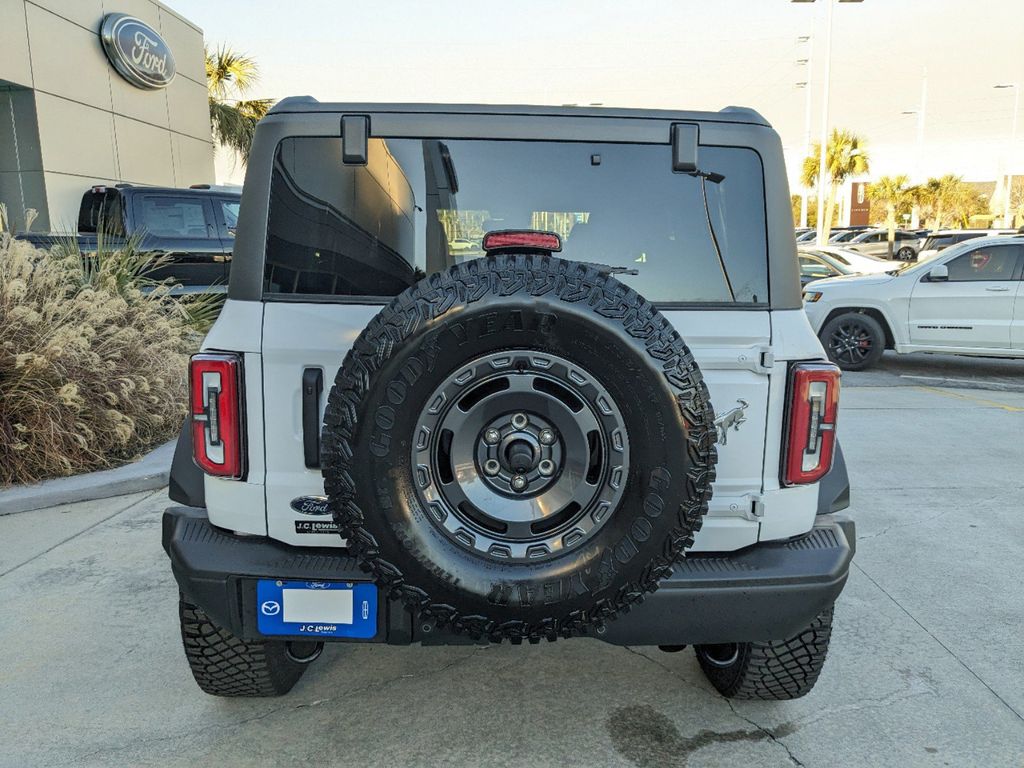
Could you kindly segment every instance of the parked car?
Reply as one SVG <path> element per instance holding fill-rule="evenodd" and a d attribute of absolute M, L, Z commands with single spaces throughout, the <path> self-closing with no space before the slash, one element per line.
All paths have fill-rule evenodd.
<path fill-rule="evenodd" d="M 845 370 L 862 370 L 876 363 L 885 349 L 894 349 L 897 353 L 934 352 L 989 356 L 1024 357 L 1024 286 L 1021 277 L 1024 261 L 1024 237 L 995 236 L 972 239 L 950 247 L 927 261 L 905 264 L 894 273 L 836 278 L 809 283 L 804 290 L 804 308 L 830 359 Z"/>
<path fill-rule="evenodd" d="M 953 245 L 980 237 L 1011 235 L 1016 234 L 1018 230 L 1008 229 L 959 229 L 957 230 L 943 230 L 932 232 L 925 240 L 918 255 L 918 260 L 923 261 L 929 259 L 941 251 Z"/>
<path fill-rule="evenodd" d="M 888 258 L 889 252 L 888 229 L 876 229 L 860 233 L 843 244 L 845 248 L 865 254 L 882 258 Z M 899 261 L 910 261 L 916 258 L 921 242 L 921 236 L 915 232 L 903 230 L 896 230 L 894 234 L 893 254 Z"/>
<path fill-rule="evenodd" d="M 802 243 L 811 242 L 815 240 L 817 236 L 817 233 L 815 229 L 808 229 L 796 234 L 796 243 Z"/>
<path fill-rule="evenodd" d="M 116 186 L 96 185 L 84 193 L 80 206 L 76 236 L 58 232 L 40 233 L 20 233 L 15 236 L 42 248 L 49 248 L 72 236 L 83 253 L 95 251 L 101 229 L 107 245 L 115 247 L 136 235 L 143 250 L 166 256 L 168 261 L 147 276 L 157 280 L 171 279 L 179 285 L 172 293 L 225 292 L 233 253 L 241 195 L 239 189 L 203 185 L 187 188 L 144 187 L 121 184 Z"/>
<path fill-rule="evenodd" d="M 833 227 L 830 231 L 829 243 L 841 243 L 848 242 L 861 233 L 873 229 L 873 227 L 862 225 L 852 225 L 848 226 Z"/>
<path fill-rule="evenodd" d="M 457 238 L 449 241 L 449 250 L 453 252 L 459 252 L 476 251 L 480 250 L 480 242 L 463 238 Z"/>
<path fill-rule="evenodd" d="M 824 253 L 798 250 L 798 260 L 800 271 L 800 281 L 802 286 L 816 280 L 850 274 L 854 274 L 848 265 L 829 259 Z"/>
<path fill-rule="evenodd" d="M 163 543 L 180 590 L 180 621 L 186 659 L 201 689 L 222 696 L 277 695 L 291 688 L 328 641 L 393 644 L 530 643 L 582 635 L 622 645 L 693 646 L 710 684 L 727 697 L 789 699 L 809 692 L 824 664 L 836 600 L 848 576 L 855 539 L 853 522 L 831 514 L 847 505 L 848 481 L 835 436 L 839 380 L 802 311 L 781 140 L 761 115 L 730 107 L 718 113 L 535 107 L 323 104 L 308 97 L 281 101 L 256 128 L 227 303 L 191 366 L 191 415 L 179 440 L 169 483 L 174 506 L 163 515 Z M 487 210 L 482 258 L 460 262 L 449 250 L 442 223 L 469 219 Z M 563 234 L 536 230 L 536 221 L 552 221 Z"/>
<path fill-rule="evenodd" d="M 806 247 L 802 250 L 823 255 L 827 257 L 832 261 L 848 268 L 850 274 L 874 274 L 898 269 L 902 263 L 897 261 L 891 261 L 867 255 L 839 246 L 828 245 L 821 247 Z"/>

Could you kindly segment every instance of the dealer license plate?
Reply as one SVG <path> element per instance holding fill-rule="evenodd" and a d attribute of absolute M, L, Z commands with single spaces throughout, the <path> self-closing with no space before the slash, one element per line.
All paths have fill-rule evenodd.
<path fill-rule="evenodd" d="M 257 581 L 257 615 L 259 632 L 264 635 L 339 637 L 368 639 L 376 635 L 377 589 L 374 584 L 360 583 L 270 580 L 266 579 Z"/>

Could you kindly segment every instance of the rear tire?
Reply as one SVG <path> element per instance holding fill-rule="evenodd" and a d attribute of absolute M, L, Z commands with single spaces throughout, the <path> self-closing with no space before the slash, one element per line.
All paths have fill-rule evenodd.
<path fill-rule="evenodd" d="M 869 315 L 861 312 L 846 312 L 828 321 L 819 333 L 819 337 L 829 359 L 843 370 L 850 371 L 858 371 L 871 367 L 880 359 L 885 348 L 885 334 L 881 325 Z"/>
<path fill-rule="evenodd" d="M 291 644 L 281 641 L 264 641 L 250 642 L 239 639 L 213 621 L 202 608 L 188 601 L 184 595 L 180 595 L 179 614 L 184 650 L 193 675 L 200 688 L 210 695 L 230 697 L 258 697 L 277 696 L 288 693 L 303 674 L 308 664 L 295 659 L 314 659 L 318 654 L 318 646 L 314 643 L 299 643 Z"/>
<path fill-rule="evenodd" d="M 915 259 L 916 253 L 913 248 L 907 247 L 903 247 L 896 253 L 896 258 L 903 261 L 911 261 Z"/>
<path fill-rule="evenodd" d="M 830 606 L 816 617 L 806 629 L 785 640 L 696 646 L 695 650 L 702 670 L 711 684 L 725 697 L 739 699 L 780 700 L 796 699 L 809 693 L 816 683 L 825 661 L 830 641 L 834 608 Z"/>

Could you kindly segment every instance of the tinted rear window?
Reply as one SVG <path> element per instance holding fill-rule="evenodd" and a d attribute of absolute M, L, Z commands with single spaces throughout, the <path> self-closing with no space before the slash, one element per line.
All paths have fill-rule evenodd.
<path fill-rule="evenodd" d="M 367 166 L 342 165 L 340 138 L 288 138 L 279 145 L 272 178 L 264 285 L 265 294 L 329 295 L 370 301 L 394 296 L 425 275 L 463 261 L 484 257 L 480 242 L 488 230 L 529 229 L 557 232 L 564 242 L 561 257 L 636 270 L 636 275 L 622 274 L 619 278 L 655 302 L 764 303 L 768 301 L 766 232 L 762 166 L 756 152 L 744 148 L 701 147 L 701 166 L 725 177 L 719 184 L 672 172 L 669 145 L 655 145 L 538 141 L 371 139 Z M 716 253 L 712 228 L 722 253 L 721 263 Z"/>

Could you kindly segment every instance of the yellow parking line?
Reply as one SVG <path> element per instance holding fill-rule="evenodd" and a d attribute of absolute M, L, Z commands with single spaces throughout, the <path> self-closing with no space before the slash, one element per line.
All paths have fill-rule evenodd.
<path fill-rule="evenodd" d="M 946 396 L 970 401 L 984 406 L 1000 408 L 1009 412 L 1024 412 L 1024 407 L 1013 406 L 995 401 L 987 399 L 932 387 L 918 385 L 917 389 Z"/>

